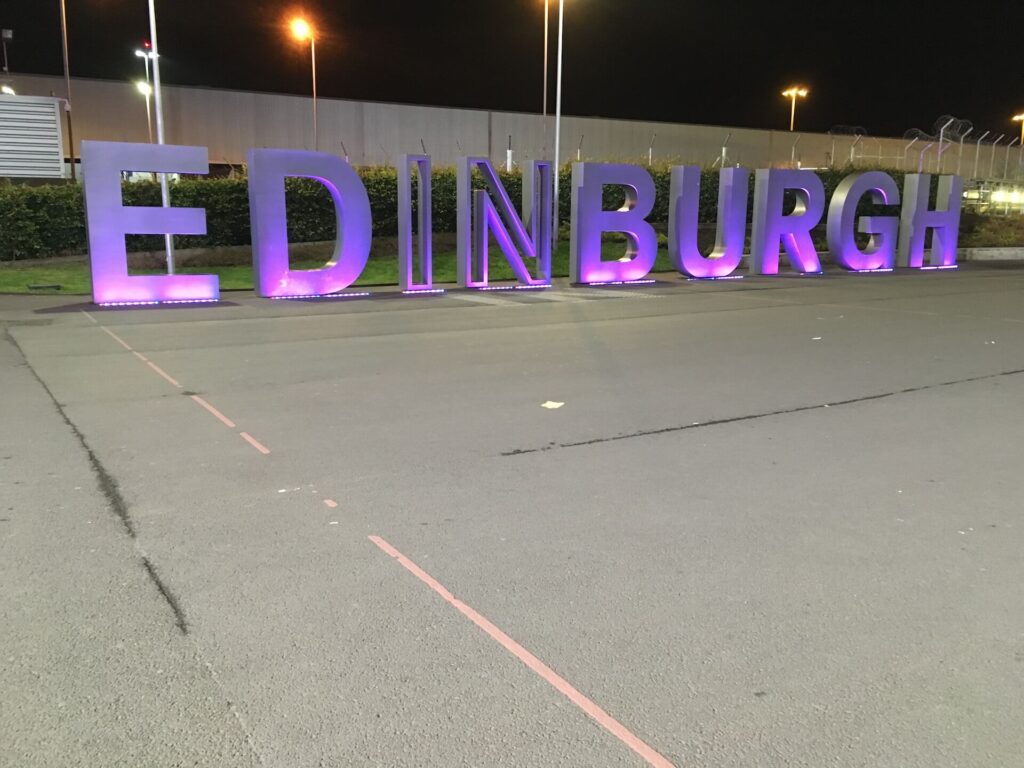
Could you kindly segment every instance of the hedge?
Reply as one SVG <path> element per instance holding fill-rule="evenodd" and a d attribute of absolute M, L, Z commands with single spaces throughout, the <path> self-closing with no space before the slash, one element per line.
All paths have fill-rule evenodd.
<path fill-rule="evenodd" d="M 76 185 L 29 186 L 9 183 L 0 184 L 0 260 L 48 257 L 86 252 L 86 238 L 81 187 Z M 174 239 L 180 248 L 250 244 L 247 180 L 243 178 L 216 179 L 193 177 L 180 179 L 171 186 L 172 205 L 206 208 L 207 235 L 201 237 L 179 236 Z M 293 242 L 327 241 L 335 236 L 335 218 L 330 198 L 324 187 L 311 179 L 286 179 L 289 239 Z M 375 236 L 394 236 L 397 230 L 397 195 L 396 172 L 393 168 L 371 167 L 358 169 L 369 196 Z M 456 174 L 453 168 L 438 168 L 433 171 L 432 202 L 433 230 L 448 233 L 456 229 Z M 703 224 L 717 220 L 718 171 L 703 171 L 699 219 Z M 669 167 L 649 168 L 658 194 L 649 221 L 665 223 L 668 218 Z M 124 205 L 156 206 L 161 201 L 158 184 L 151 182 L 124 183 Z M 569 221 L 571 169 L 567 166 L 559 173 L 561 221 Z M 515 204 L 521 199 L 522 179 L 518 170 L 497 172 Z M 149 236 L 128 236 L 128 251 L 155 250 L 161 248 L 161 238 Z M 828 197 L 849 171 L 819 171 Z M 605 190 L 605 207 L 618 207 L 623 202 L 622 190 L 610 187 Z M 889 172 L 902 188 L 902 174 Z M 474 184 L 483 186 L 479 177 Z"/>

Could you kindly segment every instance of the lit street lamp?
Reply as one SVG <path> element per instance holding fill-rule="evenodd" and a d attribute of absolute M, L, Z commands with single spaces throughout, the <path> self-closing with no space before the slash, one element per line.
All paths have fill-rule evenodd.
<path fill-rule="evenodd" d="M 781 95 L 791 100 L 791 109 L 790 132 L 794 131 L 795 125 L 795 114 L 797 98 L 805 98 L 809 92 L 807 88 L 800 86 L 793 86 L 783 91 Z"/>
<path fill-rule="evenodd" d="M 315 41 L 314 30 L 308 21 L 300 17 L 295 17 L 290 23 L 290 29 L 294 38 L 301 42 L 310 41 L 311 58 L 312 80 L 313 115 L 314 150 L 318 149 L 317 91 Z"/>
<path fill-rule="evenodd" d="M 1013 116 L 1012 119 L 1013 121 L 1021 123 L 1021 142 L 1024 146 L 1024 113 Z"/>

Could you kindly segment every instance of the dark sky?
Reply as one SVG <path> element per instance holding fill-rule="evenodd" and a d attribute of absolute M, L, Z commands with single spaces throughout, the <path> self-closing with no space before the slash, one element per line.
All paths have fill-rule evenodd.
<path fill-rule="evenodd" d="M 811 96 L 798 107 L 798 127 L 824 132 L 837 125 L 858 125 L 875 135 L 901 135 L 909 128 L 930 129 L 940 115 L 951 114 L 998 133 L 1015 129 L 1008 117 L 1024 109 L 1024 79 L 1019 40 L 1024 8 L 1017 2 L 964 2 L 955 14 L 941 9 L 945 3 L 866 0 L 566 0 L 564 113 L 754 127 L 787 128 L 788 108 L 778 91 L 795 80 L 811 87 Z M 286 36 L 284 21 L 297 10 L 309 14 L 321 32 L 317 49 L 322 96 L 537 112 L 541 111 L 544 0 L 157 0 L 164 82 L 295 93 L 309 92 L 309 54 Z M 141 62 L 132 53 L 148 35 L 146 0 L 68 0 L 71 69 L 75 76 L 126 79 L 141 76 Z M 61 73 L 58 0 L 0 0 L 0 26 L 15 30 L 9 53 L 12 72 Z M 554 101 L 554 46 L 557 0 L 552 0 L 551 106 Z"/>

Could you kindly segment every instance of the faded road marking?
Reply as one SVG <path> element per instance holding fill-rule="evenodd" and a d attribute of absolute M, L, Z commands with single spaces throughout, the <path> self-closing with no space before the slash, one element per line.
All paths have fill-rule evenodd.
<path fill-rule="evenodd" d="M 598 724 L 621 741 L 654 768 L 674 768 L 673 764 L 621 724 L 535 656 L 475 610 L 458 599 L 440 583 L 379 536 L 369 536 L 370 540 L 387 554 L 398 561 L 402 566 L 430 588 L 534 672 L 562 694 Z"/>

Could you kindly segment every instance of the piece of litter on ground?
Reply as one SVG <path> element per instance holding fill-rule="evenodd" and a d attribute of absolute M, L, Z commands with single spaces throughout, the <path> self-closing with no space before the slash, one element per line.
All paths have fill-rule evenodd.
<path fill-rule="evenodd" d="M 541 407 L 548 409 L 557 409 L 562 407 L 566 404 L 563 402 L 558 402 L 549 400 L 541 404 Z"/>
<path fill-rule="evenodd" d="M 823 408 L 828 408 L 831 406 L 828 404 L 824 404 Z"/>
<path fill-rule="evenodd" d="M 330 499 L 325 499 L 324 502 L 325 505 L 330 508 L 335 508 L 339 505 L 334 500 Z"/>
<path fill-rule="evenodd" d="M 281 493 L 286 493 L 287 491 L 287 489 L 280 489 L 276 492 Z"/>
<path fill-rule="evenodd" d="M 823 337 L 814 337 L 811 339 L 816 341 L 818 340 L 822 340 Z"/>
<path fill-rule="evenodd" d="M 337 525 L 340 523 L 337 521 L 331 521 L 330 520 L 329 525 Z"/>

